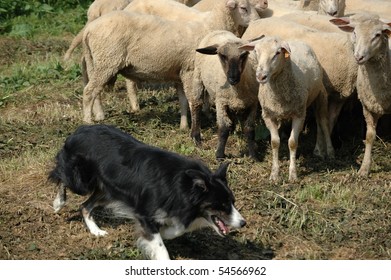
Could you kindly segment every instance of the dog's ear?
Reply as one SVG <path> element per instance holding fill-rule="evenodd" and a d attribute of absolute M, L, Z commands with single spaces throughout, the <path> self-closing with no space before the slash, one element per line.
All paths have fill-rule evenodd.
<path fill-rule="evenodd" d="M 216 175 L 217 177 L 226 181 L 227 171 L 229 163 L 230 162 L 226 162 L 222 163 L 215 173 L 215 177 Z"/>
<path fill-rule="evenodd" d="M 205 182 L 205 174 L 200 171 L 194 169 L 190 169 L 185 171 L 185 174 L 190 177 L 193 181 L 193 186 L 198 188 L 202 190 L 203 192 L 207 192 L 208 190 L 208 189 Z"/>

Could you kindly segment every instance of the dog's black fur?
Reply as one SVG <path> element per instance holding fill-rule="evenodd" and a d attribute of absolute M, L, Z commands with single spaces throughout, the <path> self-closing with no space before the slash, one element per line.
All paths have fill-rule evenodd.
<path fill-rule="evenodd" d="M 89 195 L 88 199 L 82 204 L 82 213 L 88 227 L 94 235 L 103 235 L 107 233 L 100 230 L 93 220 L 91 214 L 92 210 L 97 206 L 104 206 L 111 207 L 117 214 L 135 219 L 139 224 L 141 231 L 141 244 L 150 258 L 168 258 L 168 253 L 160 240 L 164 238 L 173 238 L 193 229 L 205 226 L 213 227 L 221 236 L 227 234 L 229 227 L 238 228 L 245 225 L 245 221 L 234 207 L 234 196 L 227 184 L 226 176 L 227 164 L 222 164 L 214 174 L 201 162 L 155 147 L 144 144 L 131 136 L 112 126 L 100 125 L 91 126 L 82 126 L 66 139 L 64 146 L 57 155 L 55 168 L 49 173 L 49 179 L 59 185 L 59 191 L 54 202 L 55 211 L 59 211 L 65 203 L 66 188 L 79 195 Z"/>

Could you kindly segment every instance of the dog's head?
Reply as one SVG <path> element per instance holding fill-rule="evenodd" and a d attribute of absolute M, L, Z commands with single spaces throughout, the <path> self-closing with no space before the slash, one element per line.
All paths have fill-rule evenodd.
<path fill-rule="evenodd" d="M 205 219 L 208 225 L 214 229 L 219 235 L 224 236 L 228 234 L 231 228 L 232 229 L 240 228 L 246 225 L 246 222 L 234 205 L 235 199 L 231 190 L 229 189 L 226 177 L 228 165 L 228 163 L 223 163 L 216 172 L 210 175 L 198 170 L 191 169 L 186 171 L 187 175 L 192 178 L 194 191 L 193 196 L 198 202 L 200 210 L 199 216 Z"/>

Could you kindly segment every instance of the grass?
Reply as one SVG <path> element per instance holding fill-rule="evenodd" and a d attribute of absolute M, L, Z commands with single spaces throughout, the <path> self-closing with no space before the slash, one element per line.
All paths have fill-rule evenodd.
<path fill-rule="evenodd" d="M 46 179 L 56 154 L 67 136 L 82 124 L 81 106 L 82 90 L 79 62 L 80 49 L 76 51 L 70 63 L 64 63 L 61 58 L 73 37 L 82 26 L 82 8 L 40 18 L 34 16 L 14 18 L 9 24 L 17 26 L 9 34 L 0 35 L 0 259 L 142 259 L 141 255 L 135 246 L 137 236 L 131 221 L 112 219 L 103 211 L 97 213 L 97 222 L 110 233 L 108 237 L 96 238 L 87 232 L 78 210 L 83 198 L 70 194 L 67 206 L 58 214 L 53 214 L 52 203 L 56 190 Z M 299 182 L 287 183 L 288 162 L 287 139 L 281 138 L 281 182 L 273 183 L 268 180 L 271 167 L 271 156 L 267 130 L 260 124 L 257 129 L 260 162 L 255 162 L 244 156 L 245 142 L 238 131 L 229 137 L 227 151 L 229 162 L 228 182 L 235 194 L 237 207 L 248 222 L 248 226 L 224 239 L 209 230 L 195 232 L 167 242 L 167 246 L 172 257 L 178 259 L 391 259 L 391 209 L 390 142 L 384 134 L 376 140 L 373 156 L 375 161 L 368 179 L 357 178 L 357 171 L 363 154 L 361 112 L 344 110 L 340 120 L 336 144 L 336 159 L 323 161 L 312 156 L 315 138 L 313 125 L 309 122 L 300 139 L 298 161 Z M 103 97 L 103 105 L 107 117 L 104 123 L 115 125 L 144 142 L 188 156 L 201 159 L 215 170 L 220 163 L 214 157 L 217 140 L 215 119 L 203 119 L 203 147 L 196 147 L 186 131 L 179 131 L 179 107 L 175 90 L 168 85 L 160 86 L 145 85 L 139 92 L 141 112 L 129 114 L 124 80 L 120 78 L 112 92 L 106 92 Z M 15 34 L 15 30 L 30 22 L 30 32 Z"/>

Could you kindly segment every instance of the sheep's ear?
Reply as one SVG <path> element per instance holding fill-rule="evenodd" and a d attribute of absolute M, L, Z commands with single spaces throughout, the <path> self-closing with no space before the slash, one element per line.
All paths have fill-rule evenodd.
<path fill-rule="evenodd" d="M 383 28 L 383 33 L 384 33 L 389 37 L 391 38 L 391 28 L 387 25 L 386 24 L 384 30 Z"/>
<path fill-rule="evenodd" d="M 237 4 L 238 3 L 234 0 L 227 0 L 226 3 L 226 7 L 230 8 L 231 10 L 235 9 L 235 8 Z"/>
<path fill-rule="evenodd" d="M 237 48 L 240 50 L 249 51 L 254 50 L 255 46 L 257 43 L 257 41 L 252 41 L 252 42 L 245 44 Z"/>
<path fill-rule="evenodd" d="M 339 26 L 342 25 L 346 25 L 350 24 L 350 18 L 348 17 L 342 17 L 338 18 L 330 19 L 329 21 L 335 25 Z"/>
<path fill-rule="evenodd" d="M 342 31 L 349 32 L 353 32 L 355 28 L 353 27 L 355 26 L 349 25 L 340 25 L 342 26 L 338 26 L 340 30 L 341 29 Z"/>
<path fill-rule="evenodd" d="M 265 36 L 266 35 L 261 35 L 261 36 L 248 40 L 248 42 L 251 42 L 258 41 L 264 38 Z"/>
<path fill-rule="evenodd" d="M 284 40 L 281 44 L 281 49 L 284 54 L 284 56 L 286 59 L 290 57 L 291 51 L 289 44 L 286 42 Z"/>
<path fill-rule="evenodd" d="M 383 33 L 384 33 L 389 37 L 391 37 L 391 22 L 390 20 L 380 19 L 381 22 L 384 23 L 383 29 Z"/>
<path fill-rule="evenodd" d="M 196 49 L 196 51 L 203 54 L 212 55 L 216 55 L 217 53 L 217 45 L 214 45 L 210 46 L 203 48 Z"/>

